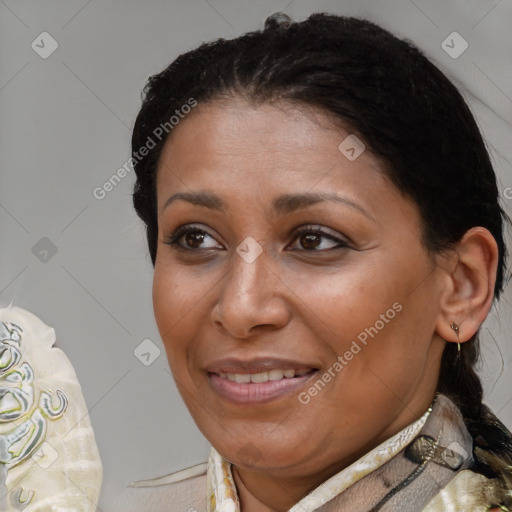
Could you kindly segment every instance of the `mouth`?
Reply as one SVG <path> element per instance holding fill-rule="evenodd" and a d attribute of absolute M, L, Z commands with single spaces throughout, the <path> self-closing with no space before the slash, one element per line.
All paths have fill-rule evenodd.
<path fill-rule="evenodd" d="M 267 371 L 255 371 L 221 372 L 208 372 L 209 383 L 215 392 L 228 401 L 241 405 L 258 405 L 272 401 L 298 391 L 308 381 L 318 373 L 318 368 L 299 368 L 295 369 L 285 368 L 273 368 Z"/>

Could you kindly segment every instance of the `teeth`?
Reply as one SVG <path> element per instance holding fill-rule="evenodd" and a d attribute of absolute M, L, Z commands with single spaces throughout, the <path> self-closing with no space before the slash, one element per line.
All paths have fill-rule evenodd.
<path fill-rule="evenodd" d="M 220 377 L 239 383 L 263 383 L 269 381 L 269 380 L 274 381 L 280 380 L 284 378 L 292 378 L 296 376 L 300 377 L 308 373 L 311 370 L 307 369 L 297 371 L 293 370 L 288 370 L 274 369 L 267 372 L 263 372 L 254 374 L 242 374 L 220 373 Z"/>
<path fill-rule="evenodd" d="M 269 376 L 268 372 L 261 372 L 263 373 L 250 374 L 250 378 L 251 382 L 256 383 L 261 383 L 266 382 L 269 380 Z"/>
<path fill-rule="evenodd" d="M 280 380 L 285 376 L 285 372 L 281 370 L 277 369 L 273 370 L 268 371 L 268 380 Z M 291 372 L 293 374 L 295 373 L 292 369 Z M 291 371 L 285 371 L 289 373 Z M 288 377 L 290 376 L 289 374 Z"/>

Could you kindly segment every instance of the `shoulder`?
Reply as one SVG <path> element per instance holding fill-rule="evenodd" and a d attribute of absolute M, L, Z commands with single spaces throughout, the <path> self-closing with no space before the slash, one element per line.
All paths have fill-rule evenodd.
<path fill-rule="evenodd" d="M 497 480 L 488 478 L 481 474 L 472 471 L 468 469 L 460 472 L 433 498 L 423 510 L 423 512 L 490 512 L 495 509 L 490 508 L 490 503 L 493 503 L 495 495 L 501 492 L 500 484 Z M 498 508 L 495 510 L 503 510 Z"/>
<path fill-rule="evenodd" d="M 488 407 L 483 406 L 483 413 L 479 419 L 469 424 L 473 439 L 473 451 L 474 461 L 471 467 L 459 472 L 428 504 L 423 512 L 479 512 L 512 511 L 512 435 L 502 422 L 496 417 Z"/>
<path fill-rule="evenodd" d="M 113 512 L 201 512 L 206 510 L 206 462 L 156 479 L 134 482 L 121 493 L 114 509 L 108 511 Z"/>

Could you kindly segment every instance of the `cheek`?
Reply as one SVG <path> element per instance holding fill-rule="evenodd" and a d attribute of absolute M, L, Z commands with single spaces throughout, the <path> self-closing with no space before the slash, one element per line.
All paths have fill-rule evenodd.
<path fill-rule="evenodd" d="M 309 276 L 298 279 L 296 275 L 283 276 L 287 283 L 296 283 L 289 287 L 298 299 L 297 303 L 304 321 L 308 316 L 312 332 L 332 344 L 337 344 L 340 351 L 345 349 L 345 345 L 376 323 L 383 324 L 380 315 L 384 314 L 386 321 L 399 315 L 392 305 L 402 298 L 403 283 L 397 281 L 395 272 L 391 272 L 385 261 L 372 263 L 368 257 L 367 261 L 347 266 L 334 273 L 309 272 Z"/>
<path fill-rule="evenodd" d="M 161 338 L 164 344 L 171 367 L 186 354 L 186 345 L 187 333 L 193 312 L 193 305 L 198 303 L 199 298 L 195 299 L 193 295 L 193 288 L 187 287 L 175 272 L 165 270 L 155 265 L 152 294 L 154 315 Z"/>
<path fill-rule="evenodd" d="M 346 355 L 351 362 L 343 372 L 346 378 L 357 378 L 359 383 L 371 381 L 371 387 L 381 374 L 390 382 L 395 381 L 398 387 L 405 385 L 403 368 L 422 363 L 421 352 L 426 356 L 432 320 L 435 315 L 433 291 L 427 280 L 422 283 L 422 275 L 428 271 L 427 265 L 419 264 L 415 267 L 399 264 L 401 260 L 394 255 L 387 257 L 381 253 L 378 258 L 368 257 L 364 262 L 328 275 L 310 275 L 308 279 L 293 280 L 288 276 L 288 282 L 295 282 L 293 294 L 301 299 L 303 320 L 307 322 L 311 331 L 335 361 L 336 355 Z M 372 370 L 376 375 L 369 380 L 367 370 Z"/>
<path fill-rule="evenodd" d="M 177 383 L 185 386 L 190 391 L 196 385 L 190 382 L 197 376 L 194 371 L 198 349 L 197 342 L 202 338 L 200 330 L 207 326 L 210 316 L 211 306 L 211 294 L 215 292 L 219 277 L 212 272 L 208 273 L 188 272 L 182 268 L 156 260 L 152 291 L 154 316 L 166 353 L 170 369 Z"/>
<path fill-rule="evenodd" d="M 194 315 L 194 311 L 208 292 L 210 287 L 204 279 L 197 279 L 173 265 L 160 264 L 156 263 L 153 279 L 153 290 L 152 290 L 154 314 L 158 325 L 175 326 L 174 331 L 179 332 L 184 322 L 186 323 L 188 317 Z"/>

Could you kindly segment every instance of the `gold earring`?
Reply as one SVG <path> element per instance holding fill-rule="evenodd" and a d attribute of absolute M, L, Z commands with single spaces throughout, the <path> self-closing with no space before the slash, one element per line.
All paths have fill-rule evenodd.
<path fill-rule="evenodd" d="M 459 339 L 459 328 L 458 324 L 457 324 L 452 321 L 451 324 L 451 329 L 456 333 L 457 337 L 458 341 Z M 458 346 L 458 354 L 460 354 L 460 342 L 459 340 L 457 344 Z"/>

